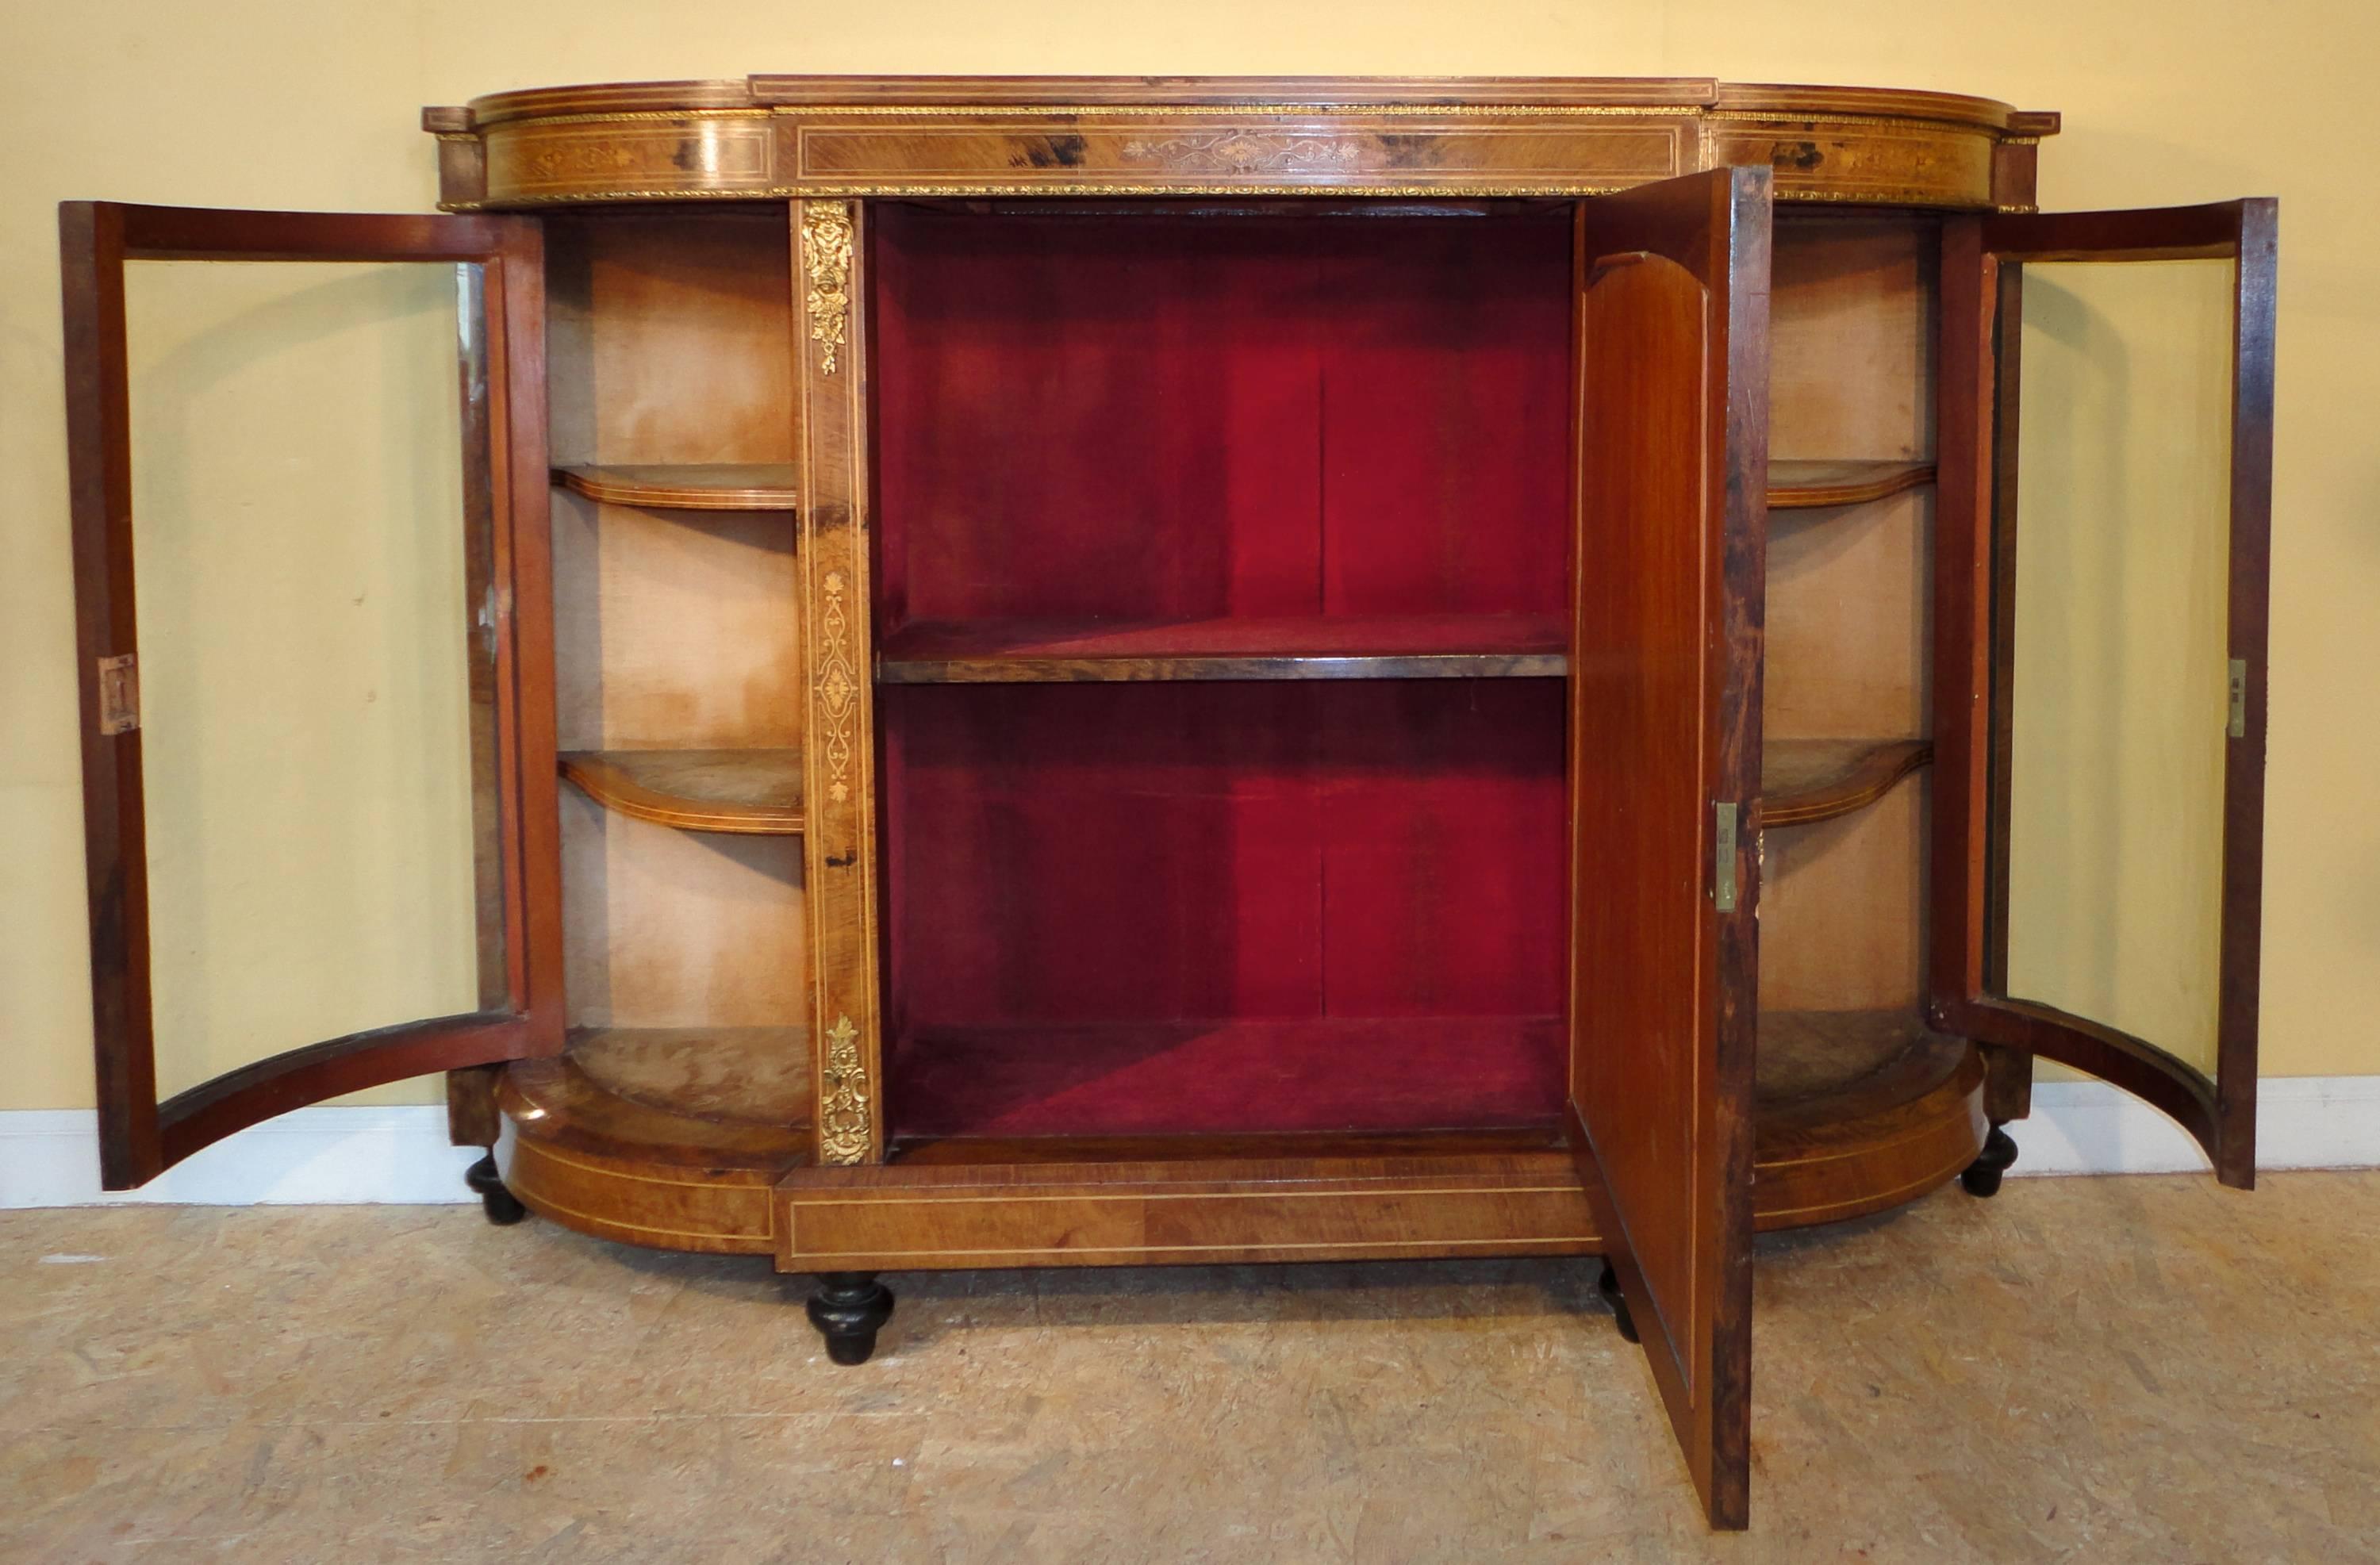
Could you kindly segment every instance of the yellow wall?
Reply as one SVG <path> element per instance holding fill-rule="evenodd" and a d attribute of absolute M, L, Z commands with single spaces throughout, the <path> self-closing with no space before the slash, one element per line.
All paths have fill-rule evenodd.
<path fill-rule="evenodd" d="M 2380 1009 L 2380 475 L 2370 410 L 2380 404 L 2380 205 L 2368 193 L 2371 134 L 2358 116 L 2370 60 L 2380 56 L 2380 10 L 2362 0 L 2275 0 L 2252 16 L 2216 0 L 1849 0 L 1815 10 L 1732 0 L 1326 6 L 1114 4 L 698 6 L 650 3 L 239 0 L 207 6 L 87 0 L 79 5 L 11 6 L 0 120 L 0 1107 L 79 1106 L 91 1100 L 53 207 L 62 197 L 327 209 L 426 210 L 434 199 L 430 141 L 412 128 L 416 107 L 496 90 L 569 81 L 796 71 L 1708 74 L 1734 79 L 1885 84 L 1972 91 L 2067 113 L 2067 132 L 2043 149 L 2046 205 L 2149 204 L 2276 193 L 2284 210 L 2265 1022 L 2266 1070 L 2278 1075 L 2380 1070 L 2366 1029 Z"/>
<path fill-rule="evenodd" d="M 2143 1037 L 2212 1072 L 2216 1055 L 2228 680 L 2228 494 L 2236 264 L 2204 260 L 2126 264 L 2037 263 L 2024 269 L 2010 797 L 2008 989 Z"/>

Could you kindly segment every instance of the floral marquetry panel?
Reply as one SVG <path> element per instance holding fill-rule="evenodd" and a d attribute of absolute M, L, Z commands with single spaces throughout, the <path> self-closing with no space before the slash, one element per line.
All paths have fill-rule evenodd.
<path fill-rule="evenodd" d="M 810 909 L 812 1034 L 819 1047 L 817 1153 L 820 1164 L 868 1163 L 882 1156 L 880 1043 L 872 693 L 866 672 L 870 668 L 864 296 L 856 257 L 865 254 L 858 202 L 823 200 L 802 203 L 793 228 L 801 326 L 799 490 L 806 497 L 797 552 L 805 599 L 808 716 L 805 758 L 805 867 Z"/>

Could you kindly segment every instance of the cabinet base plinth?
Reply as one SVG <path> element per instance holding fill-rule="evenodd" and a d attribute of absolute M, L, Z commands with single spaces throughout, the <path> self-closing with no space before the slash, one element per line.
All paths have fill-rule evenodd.
<path fill-rule="evenodd" d="M 1002 1142 L 948 1141 L 898 1146 L 890 1164 L 821 1169 L 808 1164 L 808 1131 L 691 1117 L 619 1095 L 566 1057 L 508 1066 L 499 1101 L 513 1124 L 499 1188 L 540 1217 L 597 1237 L 673 1250 L 771 1255 L 783 1271 L 847 1273 L 946 1268 L 1598 1255 L 1604 1249 L 1571 1156 L 1555 1132 Z M 1901 1206 L 1965 1173 L 1973 1190 L 1987 1137 L 1982 1058 L 1963 1041 L 1913 1034 L 1904 1043 L 1863 1044 L 1831 1074 L 1788 1076 L 1760 1102 L 1754 1195 L 1756 1225 L 1765 1231 L 1841 1220 Z"/>

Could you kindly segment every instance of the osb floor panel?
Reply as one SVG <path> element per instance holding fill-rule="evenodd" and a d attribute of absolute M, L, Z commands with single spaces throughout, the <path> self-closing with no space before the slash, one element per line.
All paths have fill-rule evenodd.
<path fill-rule="evenodd" d="M 1754 1527 L 1748 1537 L 1705 1535 L 1638 1353 L 1617 1340 L 1585 1261 L 909 1276 L 876 1362 L 837 1370 L 765 1262 L 657 1256 L 578 1238 L 540 1222 L 494 1231 L 475 1208 L 85 1209 L 0 1217 L 0 1559 L 10 1560 L 2345 1560 L 2380 1558 L 2380 1173 L 2276 1175 L 2251 1196 L 2194 1178 L 2014 1181 L 1991 1203 L 1947 1189 L 1895 1218 L 1761 1244 Z"/>

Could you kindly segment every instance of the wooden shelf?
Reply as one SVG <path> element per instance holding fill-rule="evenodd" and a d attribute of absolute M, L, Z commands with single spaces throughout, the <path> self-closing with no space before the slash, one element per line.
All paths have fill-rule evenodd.
<path fill-rule="evenodd" d="M 1912 1005 L 1910 1009 L 1829 1011 L 1762 1010 L 1758 1017 L 1755 1093 L 1764 1132 L 1774 1116 L 1790 1110 L 1824 1119 L 1833 1111 L 1825 1107 L 1891 1073 L 1912 1051 L 1925 1055 L 1944 1039 L 1927 1031 Z"/>
<path fill-rule="evenodd" d="M 560 758 L 562 774 L 594 801 L 620 813 L 684 830 L 740 834 L 783 835 L 799 833 L 804 827 L 801 751 L 791 748 L 565 751 Z"/>
<path fill-rule="evenodd" d="M 552 469 L 554 481 L 596 501 L 663 509 L 716 510 L 790 510 L 796 507 L 795 467 L 791 464 L 574 465 Z M 1936 470 L 1933 463 L 1876 460 L 1817 461 L 1771 460 L 1767 501 L 1770 509 L 1805 509 L 1864 503 L 1935 481 Z"/>
<path fill-rule="evenodd" d="M 710 511 L 794 510 L 796 506 L 795 467 L 790 464 L 687 464 L 676 465 L 576 466 L 552 468 L 553 481 L 594 501 L 651 508 Z"/>
<path fill-rule="evenodd" d="M 498 1104 L 516 1128 L 504 1172 L 506 1186 L 530 1208 L 570 1229 L 628 1244 L 719 1253 L 771 1255 L 778 1246 L 771 1193 L 787 1173 L 810 1162 L 810 1053 L 806 1027 L 574 1029 L 562 1057 L 515 1061 L 503 1071 Z"/>
<path fill-rule="evenodd" d="M 1901 779 L 1930 763 L 1933 750 L 1929 739 L 1901 740 L 1769 740 L 1764 745 L 1762 824 L 1768 827 L 1807 824 L 1855 812 L 1879 800 Z"/>
<path fill-rule="evenodd" d="M 881 644 L 876 677 L 886 684 L 1560 677 L 1566 671 L 1566 630 L 1558 619 L 1521 615 L 1437 615 L 1429 616 L 1227 618 L 1143 623 L 1123 621 L 916 623 L 895 630 Z"/>
<path fill-rule="evenodd" d="M 1768 466 L 1767 506 L 1773 510 L 1807 509 L 1843 506 L 1867 503 L 1935 482 L 1937 467 L 1931 462 L 1883 461 L 1810 461 L 1772 459 Z"/>
<path fill-rule="evenodd" d="M 1952 1179 L 1976 1157 L 1984 1140 L 1983 1062 L 1971 1042 L 1926 1031 L 1912 1008 L 1890 1011 L 1763 1012 L 1758 1018 L 1755 1072 L 1755 1162 L 1753 1195 L 1755 1228 L 1767 1231 L 1840 1220 L 1898 1207 Z"/>
<path fill-rule="evenodd" d="M 1975 1158 L 1983 1138 L 1981 1058 L 1968 1041 L 1927 1031 L 1913 1010 L 1764 1011 L 1758 1019 L 1755 1078 L 1755 1224 L 1762 1231 L 1791 1229 L 1892 1208 L 1954 1177 Z M 897 1138 L 896 1167 L 984 1171 L 985 1182 L 1013 1195 L 999 1169 L 1006 1164 L 1062 1182 L 1065 1166 L 1085 1162 L 1165 1168 L 1160 1177 L 1232 1180 L 1256 1161 L 1305 1159 L 1548 1158 L 1555 1179 L 1576 1177 L 1551 1123 L 1488 1128 L 1343 1132 L 1273 1123 L 1208 1134 L 1138 1126 L 1129 1134 L 1050 1133 L 1050 1118 L 1023 1098 L 1007 1098 L 1010 1113 L 1041 1120 L 1038 1134 L 1019 1134 L 1004 1124 L 962 1129 L 947 1122 L 941 1090 L 964 1085 L 979 1104 L 1021 1085 L 1023 1028 L 1002 1041 L 985 1032 L 937 1040 L 962 1053 L 936 1063 L 915 1057 L 916 1039 L 893 1052 L 892 1070 L 928 1091 L 926 1104 L 905 1092 L 895 1099 L 928 1110 L 917 1127 Z M 1266 1044 L 1267 1078 L 1306 1075 L 1314 1063 L 1345 1065 L 1343 1051 L 1279 1050 L 1281 1043 L 1346 1042 L 1372 1023 L 1340 1019 L 1312 1024 L 1235 1022 L 1162 1029 L 1051 1029 L 1042 1040 L 1092 1046 L 1062 1098 L 1075 1102 L 1102 1072 L 1194 1075 L 1199 1051 L 1257 1039 Z M 1560 1099 L 1560 1023 L 1503 1022 L 1502 1025 L 1548 1029 L 1535 1045 L 1554 1065 L 1547 1100 Z M 1495 1021 L 1407 1019 L 1393 1025 L 1413 1037 L 1437 1031 L 1453 1041 Z M 919 1081 L 962 1065 L 971 1081 Z"/>

